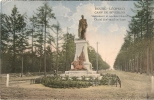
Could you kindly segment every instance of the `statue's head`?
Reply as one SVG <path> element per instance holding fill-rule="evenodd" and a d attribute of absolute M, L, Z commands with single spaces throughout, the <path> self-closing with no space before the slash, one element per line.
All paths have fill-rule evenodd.
<path fill-rule="evenodd" d="M 82 20 L 84 18 L 83 14 L 82 16 L 81 14 Z"/>

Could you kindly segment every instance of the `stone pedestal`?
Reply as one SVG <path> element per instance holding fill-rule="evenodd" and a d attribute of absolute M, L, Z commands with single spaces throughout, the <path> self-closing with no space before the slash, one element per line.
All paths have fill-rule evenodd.
<path fill-rule="evenodd" d="M 82 63 L 84 63 L 84 67 L 89 71 L 93 70 L 92 69 L 92 64 L 89 62 L 88 51 L 87 52 L 88 41 L 84 40 L 75 40 L 76 48 L 76 50 L 74 60 L 75 62 L 77 59 L 77 57 L 79 57 L 82 51 L 83 50 L 85 57 L 85 61 Z M 71 65 L 71 69 L 74 69 L 73 65 Z"/>
<path fill-rule="evenodd" d="M 82 78 L 80 77 L 83 76 L 89 77 L 90 76 L 96 78 L 96 77 L 100 77 L 100 74 L 97 74 L 97 72 L 92 70 L 92 65 L 89 61 L 88 52 L 87 46 L 88 48 L 88 41 L 84 40 L 75 40 L 76 48 L 75 54 L 74 61 L 77 61 L 77 59 L 80 55 L 83 50 L 85 60 L 84 60 L 83 64 L 86 70 L 74 70 L 73 71 L 74 67 L 75 66 L 71 65 L 71 69 L 73 70 L 69 71 L 65 71 L 65 74 L 60 75 L 62 76 L 65 76 L 74 77 L 74 76 Z"/>

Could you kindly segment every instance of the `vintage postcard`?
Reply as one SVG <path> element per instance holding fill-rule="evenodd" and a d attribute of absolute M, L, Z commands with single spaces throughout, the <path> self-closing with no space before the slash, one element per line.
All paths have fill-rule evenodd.
<path fill-rule="evenodd" d="M 118 99 L 154 99 L 154 0 L 75 0 L 0 0 L 0 19 L 1 25 L 0 29 L 1 33 L 0 52 L 0 75 L 1 81 L 0 85 L 1 89 L 0 96 L 1 100 L 10 99 L 32 99 L 70 100 L 74 99 L 77 100 L 81 99 L 85 100 L 93 99 L 91 100 Z"/>

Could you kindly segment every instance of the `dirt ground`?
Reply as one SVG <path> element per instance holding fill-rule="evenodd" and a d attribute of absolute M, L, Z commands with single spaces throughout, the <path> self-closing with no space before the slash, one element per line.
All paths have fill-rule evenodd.
<path fill-rule="evenodd" d="M 39 84 L 30 84 L 30 82 L 31 81 L 27 80 L 33 77 L 14 78 L 11 80 L 22 80 L 15 83 L 10 84 L 9 88 L 4 85 L 6 84 L 1 84 L 1 99 L 34 99 L 36 100 L 41 99 L 39 100 L 46 99 L 55 99 L 60 100 L 58 99 L 64 100 L 62 99 L 69 100 L 76 99 L 80 100 L 85 99 L 97 100 L 108 99 L 145 99 L 149 98 L 150 99 L 154 99 L 154 89 L 152 92 L 151 85 L 151 76 L 145 75 L 146 74 L 141 74 L 126 72 L 111 70 L 109 71 L 102 71 L 99 73 L 110 73 L 118 75 L 120 78 L 122 83 L 122 87 L 120 89 L 119 84 L 117 88 L 115 85 L 97 86 L 95 86 L 87 88 L 83 88 L 77 89 L 79 88 L 61 89 L 44 87 L 43 85 Z"/>

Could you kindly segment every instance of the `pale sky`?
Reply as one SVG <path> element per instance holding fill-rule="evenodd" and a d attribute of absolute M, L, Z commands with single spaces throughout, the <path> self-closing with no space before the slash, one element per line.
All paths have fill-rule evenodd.
<path fill-rule="evenodd" d="M 105 62 L 106 61 L 112 68 L 117 55 L 124 41 L 124 37 L 128 28 L 128 24 L 131 18 L 127 17 L 123 18 L 127 20 L 123 21 L 95 21 L 93 16 L 91 15 L 108 15 L 103 13 L 101 14 L 96 14 L 95 6 L 96 7 L 107 7 L 109 12 L 109 8 L 115 7 L 114 8 L 118 7 L 119 8 L 124 8 L 124 10 L 110 10 L 113 11 L 123 11 L 126 13 L 122 14 L 114 14 L 116 15 L 133 15 L 133 13 L 130 8 L 134 8 L 134 4 L 133 6 L 134 1 L 48 1 L 48 3 L 52 8 L 57 20 L 58 20 L 64 33 L 66 33 L 67 26 L 69 28 L 68 32 L 76 35 L 76 39 L 77 38 L 78 30 L 78 23 L 81 18 L 81 15 L 84 15 L 84 18 L 87 19 L 88 26 L 86 34 L 87 39 L 89 42 L 90 46 L 94 47 L 96 51 L 96 42 L 98 42 L 98 52 L 101 56 Z M 43 5 L 44 1 L 30 1 L 26 0 L 28 1 L 18 1 L 2 2 L 0 9 L 2 13 L 9 14 L 10 16 L 12 8 L 15 4 L 19 11 L 19 13 L 23 14 L 26 13 L 28 17 L 31 17 L 34 13 L 38 7 Z M 106 17 L 109 18 L 116 18 L 114 17 Z M 98 17 L 103 19 L 105 17 Z M 105 10 L 101 10 L 99 11 L 103 11 Z M 55 22 L 57 21 L 53 21 L 53 23 Z M 112 15 L 114 15 L 113 14 L 109 14 Z"/>

